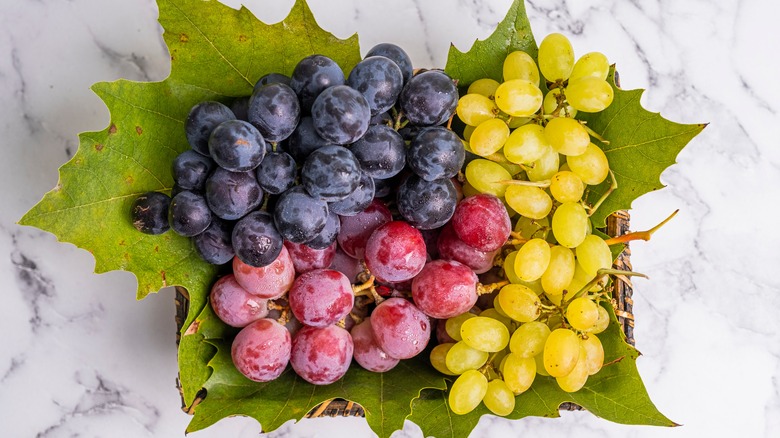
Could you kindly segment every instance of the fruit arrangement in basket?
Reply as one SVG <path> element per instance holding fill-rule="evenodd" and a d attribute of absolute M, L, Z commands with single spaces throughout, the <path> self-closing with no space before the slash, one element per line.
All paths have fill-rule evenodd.
<path fill-rule="evenodd" d="M 253 415 L 267 431 L 337 397 L 361 404 L 371 427 L 385 437 L 409 418 L 431 434 L 465 436 L 485 412 L 516 419 L 530 415 L 557 415 L 558 406 L 569 401 L 615 422 L 674 426 L 650 402 L 635 368 L 638 352 L 628 345 L 614 315 L 614 278 L 642 274 L 612 270 L 613 261 L 631 239 L 647 240 L 655 230 L 610 237 L 602 232 L 607 217 L 643 193 L 660 187 L 658 177 L 702 125 L 678 125 L 640 108 L 638 91 L 622 91 L 615 83 L 615 70 L 601 52 L 576 56 L 566 36 L 551 33 L 536 47 L 520 0 L 515 2 L 492 36 L 464 54 L 453 48 L 445 69 L 415 69 L 403 48 L 387 43 L 374 46 L 361 59 L 355 38 L 341 41 L 319 29 L 304 2 L 298 1 L 285 22 L 268 27 L 243 10 L 235 11 L 214 2 L 160 1 L 159 5 L 174 68 L 165 82 L 96 84 L 96 89 L 112 110 L 112 124 L 102 133 L 84 133 L 79 153 L 63 167 L 61 184 L 22 220 L 93 251 L 100 270 L 127 268 L 139 277 L 139 296 L 173 284 L 186 287 L 189 305 L 178 354 L 185 411 L 195 414 L 188 431 L 202 429 L 231 414 Z M 73 218 L 96 213 L 112 219 L 100 224 L 104 236 L 72 226 Z M 112 178 L 124 178 L 119 193 L 105 193 Z M 96 188 L 74 196 L 71 188 L 81 184 Z M 257 48 L 253 41 L 286 41 Z M 304 29 L 307 45 L 293 45 Z M 205 19 L 219 15 L 221 24 Z"/>

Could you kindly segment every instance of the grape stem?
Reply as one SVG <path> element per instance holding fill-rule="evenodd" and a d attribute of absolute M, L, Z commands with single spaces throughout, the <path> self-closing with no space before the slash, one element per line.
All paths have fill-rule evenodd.
<path fill-rule="evenodd" d="M 585 129 L 589 134 L 591 136 L 597 139 L 602 143 L 606 145 L 610 144 L 611 143 L 607 140 L 601 135 L 597 133 L 593 130 L 587 126 L 586 122 L 582 121 L 580 121 L 580 122 Z"/>
<path fill-rule="evenodd" d="M 500 164 L 515 164 L 506 159 L 502 153 L 497 152 L 486 156 L 482 156 L 480 157 Z M 470 144 L 464 140 L 463 143 L 465 151 L 479 156 L 479 154 L 474 153 L 474 151 L 470 148 Z"/>
<path fill-rule="evenodd" d="M 625 358 L 625 356 L 621 356 L 609 362 L 603 364 L 602 367 L 603 368 L 607 366 L 615 364 L 621 361 Z"/>
<path fill-rule="evenodd" d="M 588 216 L 592 216 L 595 212 L 602 204 L 611 193 L 618 188 L 618 185 L 614 174 L 610 168 L 609 173 L 611 180 L 610 186 L 607 190 L 599 199 L 593 206 L 587 208 L 588 212 Z"/>
<path fill-rule="evenodd" d="M 374 302 L 378 304 L 385 300 L 380 296 L 376 290 L 374 283 L 375 282 L 375 278 L 372 274 L 367 281 L 362 284 L 358 285 L 353 285 L 353 292 L 355 296 L 365 296 L 372 297 Z"/>
<path fill-rule="evenodd" d="M 612 245 L 625 243 L 636 240 L 640 240 L 649 241 L 652 235 L 664 225 L 673 219 L 679 211 L 678 209 L 660 223 L 652 228 L 646 231 L 633 232 L 625 234 L 621 236 L 615 237 L 605 240 L 608 245 Z"/>
<path fill-rule="evenodd" d="M 586 294 L 594 286 L 601 280 L 604 275 L 609 275 L 637 276 L 648 279 L 647 275 L 637 272 L 614 269 L 599 269 L 595 278 L 584 286 L 576 293 L 569 298 L 562 296 L 562 308 L 567 303 Z"/>
<path fill-rule="evenodd" d="M 402 124 L 403 112 L 399 110 L 395 117 L 395 120 L 393 128 L 397 131 L 404 127 L 408 121 L 404 121 Z"/>
<path fill-rule="evenodd" d="M 476 291 L 478 296 L 491 293 L 496 290 L 505 286 L 509 284 L 509 281 L 504 280 L 504 281 L 497 282 L 489 284 L 484 284 L 478 283 L 476 287 Z"/>
<path fill-rule="evenodd" d="M 536 181 L 512 180 L 501 180 L 496 182 L 500 184 L 507 185 L 516 185 L 536 187 L 543 188 L 548 188 L 552 182 L 550 180 Z"/>

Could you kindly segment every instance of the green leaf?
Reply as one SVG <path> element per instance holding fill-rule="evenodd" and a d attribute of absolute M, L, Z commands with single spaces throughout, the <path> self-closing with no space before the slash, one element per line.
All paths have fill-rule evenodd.
<path fill-rule="evenodd" d="M 517 397 L 515 410 L 506 418 L 517 419 L 531 416 L 558 417 L 560 404 L 571 402 L 583 407 L 595 415 L 617 423 L 663 426 L 673 426 L 677 425 L 659 412 L 649 398 L 636 367 L 636 362 L 639 352 L 625 342 L 625 337 L 620 329 L 611 306 L 606 305 L 611 317 L 611 323 L 607 330 L 598 336 L 605 350 L 605 363 L 620 360 L 604 367 L 600 372 L 589 378 L 584 388 L 575 393 L 566 393 L 559 388 L 553 377 L 537 376 L 531 388 Z M 424 436 L 435 436 L 439 438 L 467 436 L 474 428 L 482 415 L 491 413 L 481 404 L 477 409 L 466 415 L 455 415 L 448 409 L 446 394 L 441 391 L 428 391 L 413 402 L 413 412 L 409 419 L 421 426 Z"/>
<path fill-rule="evenodd" d="M 644 90 L 639 89 L 624 91 L 615 84 L 615 71 L 613 67 L 608 80 L 615 91 L 613 103 L 604 111 L 597 113 L 578 113 L 577 118 L 587 122 L 587 126 L 610 142 L 606 144 L 594 139 L 594 143 L 603 149 L 607 157 L 619 187 L 607 197 L 605 201 L 596 211 L 591 218 L 595 226 L 603 227 L 607 217 L 613 212 L 630 208 L 633 201 L 644 194 L 664 187 L 660 180 L 661 173 L 668 167 L 675 163 L 677 155 L 687 143 L 703 130 L 706 124 L 680 124 L 664 119 L 660 114 L 647 111 L 639 103 Z M 610 177 L 598 186 L 589 188 L 588 202 L 595 203 L 606 191 L 610 185 Z"/>

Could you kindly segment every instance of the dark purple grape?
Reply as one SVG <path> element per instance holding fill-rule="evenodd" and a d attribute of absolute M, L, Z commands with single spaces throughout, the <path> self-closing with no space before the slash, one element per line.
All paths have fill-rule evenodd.
<path fill-rule="evenodd" d="M 343 145 L 353 143 L 362 137 L 368 128 L 371 115 L 368 103 L 361 93 L 345 85 L 330 87 L 323 91 L 314 103 L 311 112 L 314 126 L 318 134 L 324 139 L 332 143 Z"/>
<path fill-rule="evenodd" d="M 384 198 L 390 195 L 394 195 L 398 182 L 394 177 L 389 179 L 374 179 L 375 189 L 375 198 Z"/>
<path fill-rule="evenodd" d="M 270 73 L 263 76 L 259 79 L 255 85 L 254 90 L 261 88 L 264 86 L 276 83 L 279 83 L 290 86 L 290 78 L 284 74 L 276 73 Z"/>
<path fill-rule="evenodd" d="M 455 112 L 459 96 L 457 88 L 451 78 L 441 71 L 432 71 L 417 74 L 408 81 L 401 94 L 399 100 L 403 113 L 412 124 L 420 126 L 430 126 L 439 125 L 447 121 Z"/>
<path fill-rule="evenodd" d="M 301 111 L 297 95 L 289 86 L 281 83 L 274 83 L 256 89 L 251 97 L 248 112 L 249 122 L 256 127 L 268 142 L 277 142 L 287 139 L 295 129 L 300 119 Z"/>
<path fill-rule="evenodd" d="M 360 168 L 376 179 L 386 179 L 396 175 L 404 168 L 406 161 L 406 146 L 402 137 L 393 129 L 385 125 L 371 125 L 364 136 L 350 146 L 351 150 L 360 164 Z"/>
<path fill-rule="evenodd" d="M 231 172 L 218 167 L 206 182 L 206 199 L 211 210 L 218 217 L 228 220 L 237 220 L 259 206 L 262 201 L 263 192 L 258 183 L 253 172 Z"/>
<path fill-rule="evenodd" d="M 232 230 L 233 226 L 230 222 L 222 220 L 215 216 L 212 216 L 212 222 L 206 230 L 192 238 L 193 243 L 201 258 L 208 263 L 216 265 L 221 265 L 230 261 L 235 255 L 232 245 Z"/>
<path fill-rule="evenodd" d="M 172 167 L 173 176 L 175 184 L 180 188 L 186 190 L 203 190 L 207 178 L 215 166 L 213 160 L 192 150 L 188 150 L 179 155 L 174 159 Z"/>
<path fill-rule="evenodd" d="M 183 191 L 175 196 L 171 201 L 169 211 L 169 218 L 171 227 L 177 234 L 188 237 L 191 237 L 199 234 L 206 230 L 210 224 L 212 219 L 212 214 L 204 197 L 189 191 Z"/>
<path fill-rule="evenodd" d="M 221 124 L 213 131 L 209 141 L 209 149 L 211 156 L 218 165 L 224 169 L 234 172 L 245 172 L 255 169 L 263 159 L 265 154 L 265 141 L 259 131 L 250 123 L 238 120 L 231 120 Z"/>
<path fill-rule="evenodd" d="M 366 58 L 355 66 L 350 73 L 346 84 L 360 92 L 369 104 L 372 116 L 378 115 L 387 111 L 393 107 L 403 87 L 404 82 L 402 72 L 395 62 L 383 56 L 374 56 Z"/>
<path fill-rule="evenodd" d="M 327 88 L 345 84 L 345 79 L 344 74 L 340 66 L 331 59 L 322 55 L 311 55 L 300 61 L 296 66 L 291 77 L 289 85 L 296 93 L 300 99 L 302 108 L 306 112 L 311 111 L 313 103 L 320 94 Z"/>
<path fill-rule="evenodd" d="M 131 207 L 131 217 L 133 225 L 138 231 L 146 234 L 157 235 L 166 232 L 170 227 L 168 215 L 171 198 L 165 194 L 157 192 L 148 192 L 136 198 Z"/>
<path fill-rule="evenodd" d="M 309 195 L 302 186 L 296 186 L 283 193 L 277 201 L 274 212 L 274 219 L 277 229 L 284 239 L 296 243 L 305 243 L 315 238 L 325 227 L 328 220 L 328 208 L 326 203 Z"/>
<path fill-rule="evenodd" d="M 399 187 L 397 195 L 397 207 L 400 214 L 411 224 L 420 229 L 432 229 L 441 227 L 450 220 L 454 213 L 457 203 L 457 192 L 452 182 L 448 179 L 441 179 L 433 181 L 426 181 L 415 175 L 411 175 Z"/>
<path fill-rule="evenodd" d="M 316 131 L 313 124 L 312 117 L 302 117 L 297 127 L 288 139 L 287 146 L 287 151 L 297 162 L 301 163 L 314 151 L 322 147 L 327 146 L 332 144 L 321 137 Z"/>
<path fill-rule="evenodd" d="M 335 382 L 346 374 L 353 356 L 353 347 L 352 338 L 346 330 L 335 325 L 331 325 L 323 328 L 305 326 L 299 330 L 292 342 L 292 352 L 290 358 L 290 363 L 297 374 L 310 383 L 317 385 L 326 385 Z"/>
<path fill-rule="evenodd" d="M 366 55 L 366 57 L 381 56 L 388 58 L 397 64 L 401 71 L 405 83 L 413 76 L 413 69 L 411 60 L 407 53 L 403 49 L 396 45 L 388 43 L 381 43 L 370 49 Z"/>
<path fill-rule="evenodd" d="M 255 321 L 267 317 L 268 311 L 267 300 L 258 297 L 248 292 L 238 284 L 233 274 L 229 274 L 219 279 L 212 287 L 209 297 L 209 301 L 214 312 L 223 322 L 233 327 L 243 327 Z"/>
<path fill-rule="evenodd" d="M 335 242 L 340 231 L 340 218 L 335 212 L 329 212 L 328 215 L 325 227 L 312 239 L 304 243 L 311 248 L 317 250 L 321 250 L 330 246 Z"/>
<path fill-rule="evenodd" d="M 444 178 L 451 178 L 457 175 L 463 165 L 465 158 L 465 150 L 461 139 L 452 131 L 443 127 L 430 127 L 422 130 L 411 143 L 406 156 L 406 161 L 410 169 L 421 178 L 428 181 Z"/>
<path fill-rule="evenodd" d="M 294 186 L 297 173 L 297 165 L 294 159 L 288 154 L 284 152 L 272 152 L 267 154 L 256 170 L 256 174 L 259 185 L 269 194 L 279 194 Z"/>
<path fill-rule="evenodd" d="M 286 328 L 272 319 L 260 319 L 243 328 L 235 338 L 232 344 L 231 355 L 236 368 L 245 376 L 251 380 L 259 382 L 266 382 L 274 380 L 282 374 L 290 360 L 291 352 L 291 336 Z"/>
<path fill-rule="evenodd" d="M 385 112 L 371 117 L 369 124 L 372 125 L 387 125 L 391 123 L 393 119 L 389 112 Z"/>
<path fill-rule="evenodd" d="M 418 135 L 421 130 L 425 128 L 425 127 L 416 126 L 416 125 L 407 124 L 407 125 L 398 130 L 398 132 L 402 137 L 405 141 L 410 142 Z"/>
<path fill-rule="evenodd" d="M 185 122 L 185 132 L 188 142 L 193 150 L 205 156 L 209 156 L 209 151 L 208 142 L 213 130 L 223 122 L 236 119 L 235 115 L 228 107 L 221 103 L 213 101 L 207 101 L 195 105 L 191 110 Z"/>
<path fill-rule="evenodd" d="M 301 169 L 301 181 L 303 186 L 310 195 L 327 202 L 339 201 L 350 195 L 358 186 L 360 182 L 360 165 L 352 152 L 341 146 L 333 145 L 320 148 L 310 154 Z"/>
<path fill-rule="evenodd" d="M 341 216 L 352 216 L 357 214 L 364 210 L 373 200 L 375 192 L 374 179 L 365 172 L 361 172 L 361 174 L 358 186 L 353 192 L 344 199 L 329 204 L 329 209 L 331 212 Z"/>
<path fill-rule="evenodd" d="M 244 97 L 240 97 L 235 99 L 231 105 L 231 110 L 234 114 L 237 120 L 248 121 L 248 110 L 250 97 L 246 96 Z"/>
<path fill-rule="evenodd" d="M 268 265 L 277 258 L 283 246 L 283 239 L 275 227 L 272 216 L 268 213 L 263 211 L 256 211 L 249 214 L 237 222 L 232 233 L 232 244 L 237 257 L 246 264 L 255 267 L 263 267 Z"/>

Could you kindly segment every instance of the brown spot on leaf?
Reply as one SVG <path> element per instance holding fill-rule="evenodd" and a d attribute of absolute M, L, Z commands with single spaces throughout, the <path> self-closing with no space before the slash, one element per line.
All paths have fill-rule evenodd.
<path fill-rule="evenodd" d="M 126 243 L 124 239 L 120 241 L 118 245 L 121 246 L 126 246 Z"/>
<path fill-rule="evenodd" d="M 108 131 L 109 134 L 111 135 L 116 133 L 117 132 L 117 128 L 115 124 L 112 123 L 109 128 Z"/>
<path fill-rule="evenodd" d="M 159 246 L 155 246 L 154 251 L 158 253 L 159 253 Z"/>
<path fill-rule="evenodd" d="M 187 335 L 191 335 L 197 333 L 198 329 L 199 329 L 200 321 L 196 320 L 195 320 L 187 329 L 184 333 L 185 337 Z"/>
<path fill-rule="evenodd" d="M 97 143 L 94 146 L 95 150 L 99 152 L 103 150 L 104 146 L 103 144 Z"/>
<path fill-rule="evenodd" d="M 125 177 L 125 181 L 127 185 L 133 184 L 134 180 L 133 176 L 132 175 L 128 175 Z"/>
<path fill-rule="evenodd" d="M 167 287 L 167 284 L 166 273 L 163 269 L 161 272 L 161 274 L 163 287 Z"/>
<path fill-rule="evenodd" d="M 143 134 L 143 130 L 140 126 L 136 126 L 135 128 L 136 132 L 138 135 L 142 135 Z"/>
<path fill-rule="evenodd" d="M 189 38 L 187 34 L 182 33 L 181 35 L 180 33 L 180 39 L 179 37 L 180 42 L 185 43 L 189 41 Z"/>
<path fill-rule="evenodd" d="M 130 254 L 126 252 L 123 257 L 128 261 L 130 260 Z"/>
<path fill-rule="evenodd" d="M 240 35 L 239 37 L 239 41 L 242 42 L 243 42 L 247 41 L 247 37 L 244 35 Z"/>

